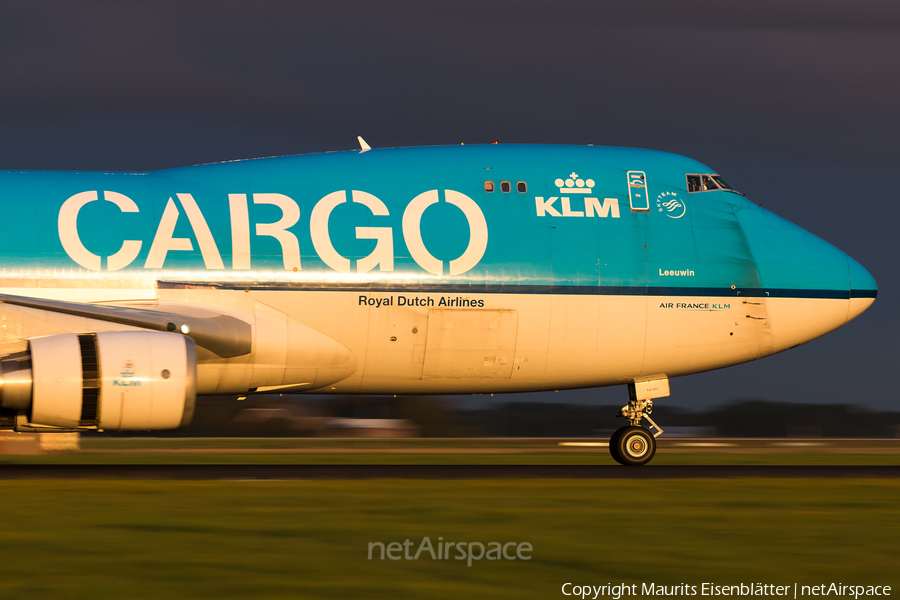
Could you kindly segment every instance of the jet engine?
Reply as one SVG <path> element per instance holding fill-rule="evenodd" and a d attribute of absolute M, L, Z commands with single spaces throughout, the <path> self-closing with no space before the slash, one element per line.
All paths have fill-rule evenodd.
<path fill-rule="evenodd" d="M 0 407 L 5 427 L 18 430 L 94 428 L 116 430 L 174 429 L 188 425 L 192 418 L 195 404 L 197 363 L 195 342 L 189 337 L 173 333 L 146 331 L 119 331 L 82 334 L 60 334 L 28 339 L 28 350 L 0 358 Z"/>

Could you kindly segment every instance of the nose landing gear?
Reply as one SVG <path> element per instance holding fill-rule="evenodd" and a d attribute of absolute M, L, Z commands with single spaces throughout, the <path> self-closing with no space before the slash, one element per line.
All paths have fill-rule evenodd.
<path fill-rule="evenodd" d="M 626 418 L 631 425 L 615 430 L 609 441 L 609 451 L 614 460 L 623 465 L 636 466 L 647 464 L 656 453 L 656 438 L 664 432 L 650 417 L 653 406 L 652 397 L 669 396 L 668 378 L 654 380 L 629 384 L 630 402 L 617 413 L 618 417 Z M 642 419 L 646 419 L 656 432 L 651 434 L 649 430 L 641 426 Z"/>

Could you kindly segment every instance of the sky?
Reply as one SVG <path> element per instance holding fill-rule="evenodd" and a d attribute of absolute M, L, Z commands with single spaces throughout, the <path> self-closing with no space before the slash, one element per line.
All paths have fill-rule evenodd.
<path fill-rule="evenodd" d="M 896 267 L 900 210 L 895 197 L 900 121 L 900 5 L 894 1 L 590 1 L 314 2 L 157 1 L 0 2 L 0 169 L 99 170 L 147 170 L 242 158 L 350 149 L 361 134 L 373 148 L 486 142 L 609 145 L 649 148 L 687 155 L 712 167 L 755 202 L 817 234 L 859 260 L 879 282 L 879 298 L 862 317 L 814 342 L 760 361 L 671 381 L 672 397 L 658 401 L 685 408 L 704 408 L 743 398 L 798 402 L 850 403 L 869 408 L 900 410 L 897 390 L 900 277 Z M 461 403 L 510 401 L 627 402 L 624 387 L 457 400 Z"/>

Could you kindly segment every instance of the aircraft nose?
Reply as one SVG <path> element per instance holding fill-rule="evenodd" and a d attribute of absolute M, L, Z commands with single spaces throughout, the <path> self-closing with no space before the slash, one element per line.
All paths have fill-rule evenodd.
<path fill-rule="evenodd" d="M 772 351 L 778 352 L 812 340 L 841 326 L 857 316 L 872 304 L 877 289 L 874 279 L 861 265 L 835 246 L 796 225 L 763 209 L 748 208 L 738 211 L 737 215 L 754 261 L 760 285 L 765 292 Z"/>
<path fill-rule="evenodd" d="M 851 321 L 871 306 L 875 299 L 877 294 L 877 284 L 873 276 L 858 262 L 848 255 L 847 257 L 849 274 L 850 303 L 846 322 Z"/>

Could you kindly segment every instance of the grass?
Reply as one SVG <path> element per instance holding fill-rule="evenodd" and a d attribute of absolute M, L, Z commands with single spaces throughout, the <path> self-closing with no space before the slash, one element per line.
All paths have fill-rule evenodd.
<path fill-rule="evenodd" d="M 730 480 L 637 481 L 607 480 L 397 481 L 209 482 L 151 481 L 4 481 L 0 504 L 4 524 L 0 538 L 0 587 L 7 598 L 562 598 L 561 584 L 656 583 L 660 584 L 823 583 L 898 585 L 900 480 Z M 367 561 L 368 542 L 419 541 L 425 536 L 452 541 L 529 542 L 534 546 L 532 561 L 481 561 L 468 568 L 463 560 Z"/>

